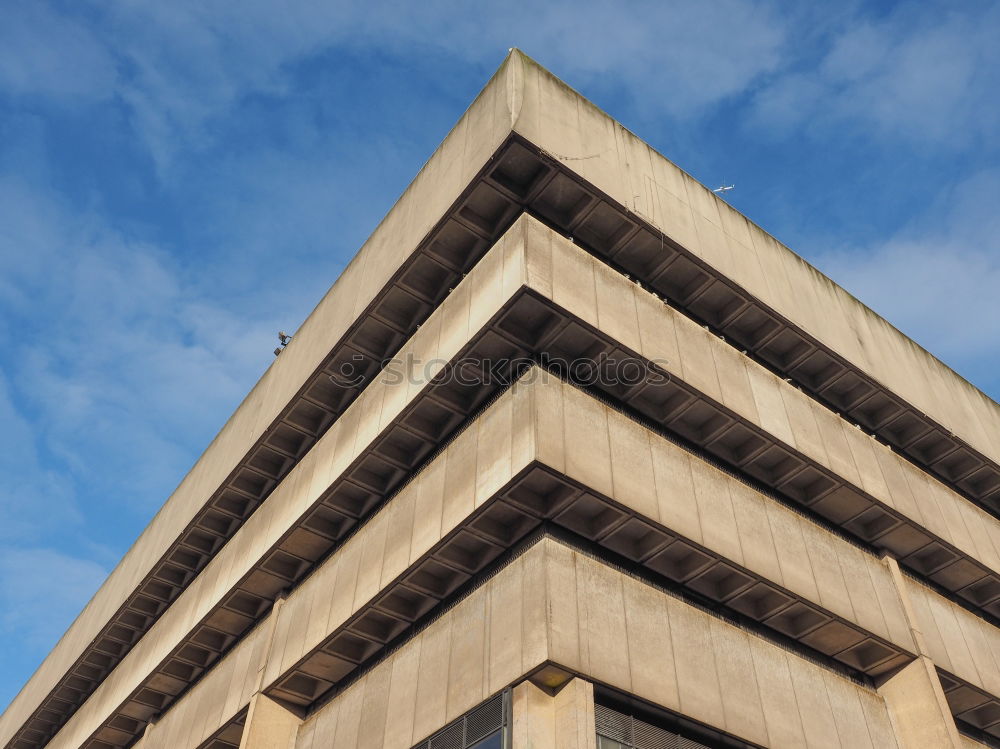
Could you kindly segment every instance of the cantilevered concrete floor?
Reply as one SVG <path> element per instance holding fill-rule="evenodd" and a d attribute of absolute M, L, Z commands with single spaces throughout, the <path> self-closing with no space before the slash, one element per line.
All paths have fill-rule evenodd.
<path fill-rule="evenodd" d="M 13 748 L 143 746 L 251 745 L 262 736 L 308 737 L 367 729 L 338 745 L 408 746 L 498 691 L 552 668 L 575 679 L 566 704 L 592 704 L 594 681 L 691 719 L 733 745 L 799 746 L 804 738 L 836 735 L 841 744 L 885 746 L 960 741 L 954 722 L 983 739 L 1000 735 L 1000 525 L 1000 408 L 989 399 L 554 77 L 514 51 L 0 720 L 0 745 Z M 546 615 L 517 625 L 545 641 L 484 671 L 477 686 L 460 674 L 441 675 L 436 708 L 417 707 L 389 673 L 448 621 L 537 555 L 572 558 L 597 588 L 579 589 L 577 601 L 613 590 L 651 590 L 622 605 L 627 655 L 598 610 L 559 626 L 558 588 L 545 588 Z M 632 364 L 651 376 L 635 382 L 591 381 L 568 362 L 609 359 Z M 708 662 L 686 667 L 700 690 L 689 695 L 673 670 L 713 649 L 716 686 L 698 681 Z M 799 720 L 788 722 L 787 695 L 750 690 L 776 667 L 797 701 Z M 471 663 L 487 641 L 439 643 L 441 657 Z M 521 742 L 536 698 L 523 684 L 516 689 Z M 391 726 L 397 698 L 413 718 Z M 631 626 L 670 629 L 633 636 Z M 826 684 L 827 706 L 810 703 Z M 659 663 L 668 640 L 674 661 Z"/>

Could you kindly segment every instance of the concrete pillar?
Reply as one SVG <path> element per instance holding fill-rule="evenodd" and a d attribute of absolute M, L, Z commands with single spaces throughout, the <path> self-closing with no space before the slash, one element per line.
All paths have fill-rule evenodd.
<path fill-rule="evenodd" d="M 153 731 L 154 721 L 150 721 L 145 727 L 141 737 L 132 747 L 132 749 L 142 749 L 142 747 L 148 745 L 151 740 L 148 738 Z"/>
<path fill-rule="evenodd" d="M 923 749 L 927 747 L 938 747 L 942 749 L 961 749 L 962 744 L 932 661 L 922 654 L 916 659 L 877 688 L 886 703 L 900 749 Z"/>
<path fill-rule="evenodd" d="M 913 642 L 916 654 L 927 655 L 928 651 L 925 639 L 916 617 L 901 570 L 896 559 L 887 554 L 882 557 L 883 563 L 887 566 L 903 610 Z"/>
<path fill-rule="evenodd" d="M 277 701 L 262 693 L 263 679 L 274 644 L 274 637 L 277 624 L 285 599 L 284 594 L 276 599 L 268 618 L 269 633 L 265 649 L 258 664 L 258 669 L 255 678 L 255 693 L 251 698 L 240 743 L 240 749 L 294 749 L 298 728 L 302 722 L 300 716 Z"/>
<path fill-rule="evenodd" d="M 961 749 L 962 743 L 933 662 L 928 655 L 925 641 L 914 614 L 905 583 L 896 560 L 887 555 L 882 559 L 889 569 L 907 619 L 918 658 L 877 686 L 878 692 L 886 704 L 900 749 L 922 749 L 926 747 L 939 747 L 943 749 Z"/>
<path fill-rule="evenodd" d="M 514 688 L 512 696 L 513 728 L 513 749 L 596 749 L 596 736 L 593 687 L 591 683 L 579 678 L 573 678 L 554 689 L 538 686 L 530 681 L 523 682 Z"/>
<path fill-rule="evenodd" d="M 244 729 L 240 744 L 240 749 L 294 749 L 298 729 L 302 721 L 299 716 L 259 691 L 251 699 Z"/>

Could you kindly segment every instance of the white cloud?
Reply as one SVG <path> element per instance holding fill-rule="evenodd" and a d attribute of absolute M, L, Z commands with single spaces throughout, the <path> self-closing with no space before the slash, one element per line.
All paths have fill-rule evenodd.
<path fill-rule="evenodd" d="M 977 144 L 989 145 L 1000 122 L 996 93 L 1000 85 L 1000 60 L 995 53 L 996 30 L 1000 21 L 1000 7 L 995 4 L 943 5 L 936 3 L 917 9 L 904 5 L 888 16 L 872 22 L 854 18 L 833 33 L 827 49 L 819 54 L 813 66 L 788 67 L 758 93 L 752 118 L 765 128 L 804 129 L 820 134 L 848 124 L 871 129 L 887 137 L 928 144 L 951 151 Z"/>
<path fill-rule="evenodd" d="M 111 94 L 116 76 L 114 60 L 106 47 L 83 22 L 66 13 L 55 12 L 44 2 L 7 3 L 3 11 L 3 20 L 0 24 L 0 90 L 20 95 L 70 98 L 70 103 L 78 98 L 101 99 Z"/>
<path fill-rule="evenodd" d="M 0 459 L 0 473 L 10 478 L 0 486 L 0 547 L 16 542 L 31 541 L 48 534 L 57 525 L 67 529 L 78 528 L 82 518 L 76 502 L 74 487 L 70 478 L 46 466 L 38 451 L 36 429 L 19 407 L 5 375 L 0 371 Z"/>
<path fill-rule="evenodd" d="M 468 18 L 447 30 L 438 43 L 447 48 L 460 50 L 465 58 L 483 61 L 484 40 L 489 51 L 485 59 L 495 59 L 503 49 L 514 44 L 578 85 L 596 82 L 613 71 L 614 86 L 653 114 L 685 117 L 700 114 L 709 106 L 743 90 L 763 74 L 777 68 L 789 29 L 788 22 L 771 3 L 724 0 L 710 3 L 668 2 L 640 2 L 626 6 L 614 2 L 523 4 L 492 4 L 484 17 Z M 453 4 L 439 5 L 441 20 L 454 15 Z M 433 22 L 411 25 L 416 34 L 429 33 Z"/>
<path fill-rule="evenodd" d="M 17 44 L 0 53 L 0 88 L 60 96 L 69 85 L 75 93 L 105 98 L 111 90 L 127 108 L 162 176 L 180 150 L 199 148 L 214 138 L 212 123 L 250 94 L 280 95 L 288 90 L 288 70 L 313 55 L 333 49 L 377 49 L 392 56 L 423 55 L 428 49 L 485 68 L 496 66 L 509 46 L 517 46 L 581 84 L 602 85 L 602 76 L 613 70 L 616 90 L 625 92 L 640 108 L 659 116 L 687 117 L 743 90 L 762 75 L 778 67 L 789 24 L 772 3 L 732 0 L 705 3 L 644 1 L 628 7 L 604 0 L 583 4 L 562 0 L 542 5 L 524 2 L 483 4 L 474 14 L 459 0 L 387 3 L 374 13 L 368 3 L 352 0 L 329 3 L 301 0 L 284 3 L 279 13 L 268 0 L 207 3 L 182 1 L 163 3 L 80 4 L 80 19 L 89 8 L 95 27 L 51 13 L 42 1 L 24 6 L 38 9 L 13 13 L 18 30 L 9 35 Z"/>
<path fill-rule="evenodd" d="M 1000 359 L 1000 240 L 1000 218 L 993 206 L 1000 187 L 1000 171 L 986 171 L 970 177 L 941 195 L 938 208 L 930 213 L 936 221 L 917 220 L 890 239 L 861 248 L 845 248 L 824 252 L 814 259 L 831 277 L 927 349 L 983 388 L 1000 385 L 995 365 Z"/>
<path fill-rule="evenodd" d="M 58 458 L 83 490 L 107 493 L 109 499 L 151 509 L 158 505 L 190 464 L 191 447 L 206 443 L 218 425 L 218 414 L 231 411 L 269 360 L 270 346 L 280 315 L 298 307 L 298 302 L 258 307 L 253 315 L 240 305 L 230 311 L 225 287 L 208 267 L 202 277 L 190 277 L 169 254 L 106 226 L 97 214 L 72 212 L 51 197 L 9 181 L 0 185 L 0 227 L 0 279 L 0 317 L 9 321 L 8 339 L 18 355 L 9 357 L 8 379 L 19 396 L 20 414 L 30 411 L 36 441 L 49 455 Z M 16 471 L 23 481 L 40 485 L 45 475 L 39 460 L 23 460 Z"/>
<path fill-rule="evenodd" d="M 0 611 L 0 636 L 16 636 L 22 648 L 43 653 L 52 646 L 97 589 L 108 573 L 104 567 L 93 561 L 64 554 L 45 548 L 31 548 L 17 549 L 0 549 L 0 599 L 4 604 Z"/>

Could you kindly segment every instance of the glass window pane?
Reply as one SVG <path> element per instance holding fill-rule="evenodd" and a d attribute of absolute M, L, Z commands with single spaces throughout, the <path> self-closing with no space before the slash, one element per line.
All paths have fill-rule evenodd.
<path fill-rule="evenodd" d="M 627 745 L 622 743 L 602 736 L 597 736 L 598 742 L 598 749 L 632 749 Z"/>
<path fill-rule="evenodd" d="M 499 730 L 469 747 L 469 749 L 502 749 L 502 730 Z"/>

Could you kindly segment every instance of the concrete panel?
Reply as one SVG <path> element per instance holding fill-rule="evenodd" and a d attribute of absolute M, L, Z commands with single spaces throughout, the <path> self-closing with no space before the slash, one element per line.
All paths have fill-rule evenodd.
<path fill-rule="evenodd" d="M 643 516 L 658 520 L 658 510 L 651 450 L 646 430 L 636 422 L 626 419 L 608 417 L 608 434 L 611 453 L 611 465 L 613 488 L 613 493 L 622 503 L 634 508 Z"/>
<path fill-rule="evenodd" d="M 862 707 L 859 691 L 850 684 L 832 673 L 823 673 L 831 706 L 837 706 L 833 711 L 837 733 L 842 744 L 860 749 L 877 749 L 882 745 L 874 743 L 865 712 Z M 888 723 L 888 716 L 884 717 Z"/>
<path fill-rule="evenodd" d="M 383 739 L 385 746 L 408 747 L 413 736 L 416 704 L 416 697 L 420 652 L 418 648 L 405 648 L 393 659 L 387 709 L 393 709 L 392 719 L 385 722 Z"/>
<path fill-rule="evenodd" d="M 484 612 L 488 610 L 489 596 L 482 588 L 468 595 L 469 606 L 455 616 L 448 675 L 447 714 L 461 714 L 478 704 L 477 694 L 482 694 L 488 683 L 488 675 L 485 671 L 486 660 L 483 654 L 487 651 L 487 616 Z"/>
<path fill-rule="evenodd" d="M 725 664 L 725 675 L 730 678 L 720 679 L 720 688 L 726 725 L 731 732 L 755 743 L 766 745 L 768 740 L 766 722 L 750 650 L 750 634 L 740 633 L 734 636 L 727 624 L 712 618 L 709 623 L 716 660 Z"/>
<path fill-rule="evenodd" d="M 584 559 L 576 559 L 576 572 L 578 625 L 580 652 L 578 668 L 584 673 L 601 674 L 602 680 L 614 687 L 628 690 L 631 680 L 628 639 L 621 634 L 627 630 L 621 576 L 606 575 L 600 565 L 588 564 Z"/>
<path fill-rule="evenodd" d="M 755 671 L 769 737 L 768 746 L 805 746 L 806 742 L 798 706 L 785 654 L 775 649 L 753 642 L 751 648 Z"/>
<path fill-rule="evenodd" d="M 769 580 L 780 581 L 782 577 L 777 548 L 768 518 L 768 499 L 741 482 L 732 481 L 729 488 L 746 567 L 754 570 Z"/>
<path fill-rule="evenodd" d="M 417 698 L 415 711 L 414 736 L 411 743 L 429 735 L 458 715 L 447 714 L 448 692 L 449 656 L 455 616 L 447 616 L 429 628 L 420 639 L 420 663 L 417 680 Z M 454 611 L 456 615 L 461 613 L 461 606 Z M 484 599 L 480 598 L 476 601 L 484 604 Z"/>
<path fill-rule="evenodd" d="M 624 590 L 624 604 L 627 632 L 627 641 L 630 645 L 628 666 L 632 685 L 657 705 L 680 704 L 679 686 L 676 679 L 677 667 L 673 650 L 673 638 L 671 634 L 668 601 L 663 598 L 650 607 L 641 605 L 644 591 L 628 585 Z"/>
<path fill-rule="evenodd" d="M 714 367 L 720 382 L 722 404 L 739 413 L 747 414 L 751 419 L 756 412 L 756 418 L 760 419 L 747 371 L 747 359 L 734 348 L 726 346 L 712 346 L 711 351 L 714 361 Z M 789 413 L 793 429 L 800 424 L 800 419 L 795 418 L 787 401 L 785 410 Z M 813 419 L 810 433 L 814 440 L 820 439 Z M 795 405 L 799 403 L 798 399 L 791 399 Z M 796 442 L 800 439 L 798 430 L 796 433 Z"/>
<path fill-rule="evenodd" d="M 693 387 L 716 401 L 722 401 L 721 389 L 712 352 L 714 336 L 694 324 L 678 324 L 675 329 L 677 337 L 679 358 L 675 366 L 680 370 L 672 370 Z M 770 418 L 772 414 L 771 403 L 766 402 L 762 405 L 758 397 L 756 384 L 751 376 L 751 384 L 757 404 L 757 411 L 767 424 L 777 428 L 779 420 L 786 429 L 788 423 L 781 417 Z"/>
<path fill-rule="evenodd" d="M 390 683 L 394 669 L 390 663 L 382 663 L 372 669 L 367 680 L 359 722 L 358 738 L 356 745 L 359 749 L 379 747 L 384 745 L 385 730 L 388 719 L 388 702 Z"/>
<path fill-rule="evenodd" d="M 692 472 L 694 483 L 694 489 L 702 531 L 702 543 L 707 547 L 717 551 L 739 564 L 744 565 L 744 558 L 730 494 L 730 478 L 719 471 L 704 471 L 701 464 L 694 464 Z"/>
<path fill-rule="evenodd" d="M 658 520 L 664 525 L 675 530 L 682 535 L 698 542 L 703 540 L 694 488 L 691 456 L 686 452 L 674 449 L 666 442 L 655 441 L 651 444 L 657 500 L 659 509 Z"/>
<path fill-rule="evenodd" d="M 792 669 L 791 675 L 806 741 L 807 747 L 828 748 L 843 746 L 843 741 L 839 734 L 826 687 L 826 674 L 818 670 L 808 669 Z"/>
<path fill-rule="evenodd" d="M 909 577 L 904 576 L 903 580 L 914 611 L 916 623 L 923 633 L 927 644 L 927 654 L 935 664 L 962 680 L 1000 698 L 1000 630 Z"/>
<path fill-rule="evenodd" d="M 775 549 L 781 569 L 781 575 L 778 579 L 786 588 L 802 592 L 810 600 L 819 600 L 819 594 L 802 531 L 806 526 L 790 513 L 784 511 L 776 504 L 768 502 L 767 509 L 772 535 L 781 541 L 775 543 Z"/>

